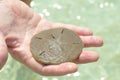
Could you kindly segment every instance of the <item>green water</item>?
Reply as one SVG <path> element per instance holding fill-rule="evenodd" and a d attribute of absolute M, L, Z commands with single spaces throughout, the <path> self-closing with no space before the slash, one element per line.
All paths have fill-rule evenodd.
<path fill-rule="evenodd" d="M 92 50 L 96 51 L 100 54 L 100 58 L 98 62 L 88 64 L 80 65 L 79 64 L 79 68 L 78 72 L 71 74 L 63 76 L 57 77 L 51 76 L 53 77 L 47 77 L 41 76 L 35 73 L 28 69 L 23 65 L 22 65 L 14 60 L 9 56 L 7 63 L 0 73 L 0 80 L 120 80 L 120 42 L 120 32 L 120 10 L 119 12 L 120 6 L 120 0 L 34 0 L 32 3 L 32 7 L 36 12 L 41 13 L 41 15 L 52 21 L 57 22 L 68 23 L 73 24 L 79 26 L 84 26 L 89 28 L 92 29 L 95 35 L 98 35 L 102 37 L 104 41 L 104 46 L 100 48 L 90 48 L 87 50 Z"/>

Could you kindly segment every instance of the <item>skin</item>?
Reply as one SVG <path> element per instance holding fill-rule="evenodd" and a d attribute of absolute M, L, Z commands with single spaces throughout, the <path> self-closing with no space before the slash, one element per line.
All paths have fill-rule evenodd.
<path fill-rule="evenodd" d="M 103 45 L 103 42 L 101 38 L 97 36 L 93 36 L 93 32 L 90 29 L 82 27 L 78 27 L 73 25 L 59 23 L 55 23 L 42 18 L 30 8 L 25 4 L 19 0 L 1 0 L 0 3 L 0 68 L 2 68 L 6 61 L 8 56 L 8 53 L 9 51 L 12 56 L 12 57 L 21 63 L 25 65 L 32 70 L 37 73 L 41 75 L 52 76 L 58 76 L 67 74 L 72 73 L 77 71 L 77 64 L 81 64 L 85 63 L 94 62 L 98 60 L 99 56 L 97 52 L 91 51 L 83 51 L 80 56 L 76 60 L 72 62 L 68 62 L 57 65 L 46 65 L 39 63 L 33 58 L 29 48 L 30 41 L 33 35 L 43 30 L 54 28 L 62 27 L 70 29 L 77 33 L 81 38 L 84 44 L 84 48 L 89 47 L 98 47 Z"/>

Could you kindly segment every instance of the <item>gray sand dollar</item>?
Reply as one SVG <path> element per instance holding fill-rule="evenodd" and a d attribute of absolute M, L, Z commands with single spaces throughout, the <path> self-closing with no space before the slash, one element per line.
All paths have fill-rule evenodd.
<path fill-rule="evenodd" d="M 52 29 L 41 31 L 40 33 L 36 34 L 32 37 L 30 45 L 30 49 L 32 54 L 35 59 L 36 60 L 42 63 L 47 64 L 59 64 L 65 62 L 70 62 L 74 60 L 79 56 L 82 51 L 83 47 L 83 43 L 79 36 L 74 32 L 71 30 L 64 28 L 54 28 L 56 29 Z"/>

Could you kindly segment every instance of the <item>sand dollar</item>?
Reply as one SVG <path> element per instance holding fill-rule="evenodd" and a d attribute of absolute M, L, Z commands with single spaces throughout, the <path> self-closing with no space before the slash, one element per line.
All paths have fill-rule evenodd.
<path fill-rule="evenodd" d="M 83 47 L 83 43 L 79 36 L 74 32 L 71 30 L 64 28 L 54 28 L 56 29 L 52 29 L 41 31 L 40 33 L 36 34 L 32 37 L 30 45 L 30 49 L 32 54 L 35 59 L 36 60 L 42 63 L 47 64 L 59 64 L 65 62 L 69 62 L 74 60 L 79 56 L 82 51 Z"/>

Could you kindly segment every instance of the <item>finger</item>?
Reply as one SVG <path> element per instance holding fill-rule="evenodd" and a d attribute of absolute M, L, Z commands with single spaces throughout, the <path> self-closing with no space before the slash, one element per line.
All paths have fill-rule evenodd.
<path fill-rule="evenodd" d="M 91 51 L 83 51 L 79 57 L 75 62 L 76 63 L 80 64 L 85 63 L 94 62 L 98 60 L 99 59 L 99 55 L 95 52 Z"/>
<path fill-rule="evenodd" d="M 65 63 L 64 63 L 57 65 L 50 65 L 43 67 L 42 71 L 42 75 L 53 76 L 59 76 L 64 75 L 78 71 L 77 70 L 77 65 L 75 63 L 67 62 Z"/>
<path fill-rule="evenodd" d="M 36 61 L 32 58 L 26 61 L 24 61 L 24 64 L 32 70 L 41 75 L 48 76 L 56 76 L 65 75 L 66 74 L 75 72 L 77 69 L 77 65 L 73 63 L 65 63 L 58 65 L 42 65 Z"/>
<path fill-rule="evenodd" d="M 8 56 L 7 46 L 6 45 L 2 34 L 0 32 L 0 69 L 3 67 L 7 60 Z"/>
<path fill-rule="evenodd" d="M 98 47 L 103 45 L 103 39 L 102 41 L 101 37 L 93 36 L 80 36 L 84 44 L 84 47 Z"/>
<path fill-rule="evenodd" d="M 74 31 L 79 35 L 84 36 L 88 36 L 93 35 L 93 32 L 89 29 L 84 27 L 80 27 L 72 25 L 65 24 L 57 23 L 52 26 L 54 28 L 64 27 L 62 28 L 67 28 Z"/>

